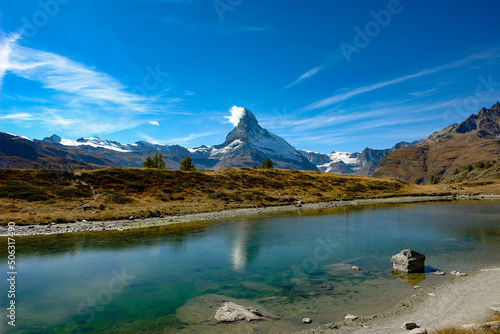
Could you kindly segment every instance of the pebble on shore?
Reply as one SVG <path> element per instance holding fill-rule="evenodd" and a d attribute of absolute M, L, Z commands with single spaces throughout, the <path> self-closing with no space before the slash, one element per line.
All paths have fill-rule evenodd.
<path fill-rule="evenodd" d="M 411 330 L 420 327 L 414 322 L 406 322 L 400 327 L 403 329 Z"/>
<path fill-rule="evenodd" d="M 347 320 L 355 320 L 359 318 L 358 316 L 350 314 L 348 314 L 344 317 L 346 321 Z"/>

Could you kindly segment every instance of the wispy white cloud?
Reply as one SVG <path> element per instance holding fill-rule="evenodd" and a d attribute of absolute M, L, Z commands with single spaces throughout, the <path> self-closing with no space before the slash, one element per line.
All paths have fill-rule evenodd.
<path fill-rule="evenodd" d="M 29 96 L 23 96 L 16 94 L 6 93 L 8 92 L 3 91 L 0 96 L 0 99 L 5 101 L 6 100 L 20 102 L 28 102 L 45 104 L 50 102 L 49 100 L 37 97 Z"/>
<path fill-rule="evenodd" d="M 20 113 L 14 113 L 10 114 L 0 117 L 0 119 L 4 119 L 8 120 L 10 119 L 12 120 L 27 121 L 35 120 L 40 119 L 31 114 L 23 112 L 18 112 Z"/>
<path fill-rule="evenodd" d="M 32 102 L 28 108 L 19 106 L 1 110 L 5 121 L 16 122 L 28 127 L 29 122 L 40 122 L 49 127 L 69 130 L 74 134 L 88 134 L 109 133 L 132 128 L 145 123 L 144 116 L 150 114 L 158 114 L 183 113 L 182 109 L 177 111 L 176 107 L 184 99 L 163 97 L 164 91 L 156 95 L 147 96 L 128 92 L 129 88 L 111 76 L 95 69 L 54 53 L 23 47 L 17 43 L 18 36 L 8 36 L 0 34 L 0 86 L 6 74 L 12 75 L 36 82 L 44 89 L 44 93 L 50 95 L 50 100 L 22 96 L 14 94 L 2 94 L 3 99 L 13 100 L 23 102 Z"/>
<path fill-rule="evenodd" d="M 14 112 L 3 115 L 0 119 L 28 128 L 34 126 L 43 126 L 51 131 L 67 131 L 77 136 L 82 136 L 91 134 L 108 133 L 134 128 L 144 123 L 144 121 L 127 117 L 128 116 L 104 117 L 98 113 L 91 113 L 78 110 L 69 113 L 68 110 L 51 108 L 34 108 L 29 112 Z"/>
<path fill-rule="evenodd" d="M 126 87 L 110 76 L 56 54 L 23 47 L 15 43 L 10 43 L 10 51 L 8 55 L 8 64 L 6 71 L 10 72 L 20 77 L 33 81 L 40 82 L 44 88 L 71 95 L 75 99 L 83 102 L 101 105 L 111 104 L 127 108 L 131 111 L 144 112 L 144 105 L 147 101 L 146 97 L 126 92 Z"/>
<path fill-rule="evenodd" d="M 13 34 L 9 35 L 5 34 L 1 29 L 0 32 L 0 92 L 2 87 L 3 78 L 10 65 L 9 62 L 9 56 L 12 52 L 12 45 L 20 38 L 20 34 Z"/>
<path fill-rule="evenodd" d="M 214 135 L 219 133 L 217 132 L 209 132 L 197 133 L 193 133 L 187 136 L 181 137 L 162 139 L 158 139 L 151 136 L 141 132 L 136 133 L 142 138 L 147 141 L 154 144 L 183 145 L 188 145 L 192 140 L 204 137 Z"/>
<path fill-rule="evenodd" d="M 159 126 L 160 125 L 157 121 L 153 121 L 152 120 L 148 121 L 149 124 L 155 126 Z"/>
<path fill-rule="evenodd" d="M 302 109 L 304 111 L 309 111 L 318 109 L 329 106 L 336 103 L 349 99 L 358 95 L 372 91 L 381 88 L 399 83 L 415 78 L 427 75 L 438 71 L 442 68 L 437 68 L 435 69 L 425 70 L 417 73 L 393 79 L 381 82 L 371 85 L 365 86 L 332 96 L 313 103 L 309 105 Z"/>
<path fill-rule="evenodd" d="M 286 86 L 284 89 L 288 89 L 297 84 L 303 81 L 312 77 L 318 73 L 331 67 L 337 64 L 342 58 L 342 55 L 339 50 L 338 52 L 336 52 L 332 55 L 322 64 L 311 69 L 304 73 L 300 76 L 293 82 Z"/>
<path fill-rule="evenodd" d="M 182 145 L 189 144 L 189 142 L 195 139 L 199 138 L 214 135 L 219 133 L 217 132 L 204 132 L 202 133 L 194 133 L 184 137 L 174 138 L 169 139 L 165 141 L 165 142 L 173 144 L 180 144 Z"/>
<path fill-rule="evenodd" d="M 194 92 L 188 90 L 184 90 L 184 95 L 186 96 L 190 96 L 194 95 Z"/>
<path fill-rule="evenodd" d="M 431 101 L 423 100 L 419 97 L 409 97 L 392 101 L 382 101 L 361 105 L 355 105 L 344 108 L 333 108 L 316 116 L 308 117 L 303 114 L 298 113 L 286 115 L 277 122 L 273 122 L 272 118 L 266 119 L 261 122 L 264 126 L 268 125 L 272 131 L 284 137 L 294 145 L 308 146 L 309 144 L 318 145 L 329 145 L 334 151 L 335 145 L 344 144 L 353 144 L 363 142 L 367 144 L 390 140 L 392 144 L 404 140 L 409 141 L 426 138 L 434 131 L 438 131 L 454 122 L 461 122 L 473 113 L 475 113 L 480 109 L 461 112 L 464 102 L 464 96 L 444 100 L 437 100 Z M 477 96 L 477 105 L 489 107 L 496 101 L 492 95 Z"/>
<path fill-rule="evenodd" d="M 268 27 L 245 26 L 239 26 L 237 27 L 225 27 L 216 29 L 216 31 L 222 34 L 233 34 L 245 32 L 260 32 L 267 31 Z"/>
<path fill-rule="evenodd" d="M 500 49 L 499 47 L 497 47 L 468 56 L 458 61 L 450 63 L 437 67 L 423 70 L 416 73 L 380 82 L 375 84 L 363 86 L 346 92 L 339 93 L 329 97 L 310 104 L 300 110 L 305 111 L 309 111 L 318 109 L 332 105 L 349 99 L 364 93 L 370 92 L 381 88 L 401 83 L 413 79 L 436 73 L 446 69 L 450 69 L 463 66 L 477 60 L 485 60 L 500 57 L 499 53 Z"/>

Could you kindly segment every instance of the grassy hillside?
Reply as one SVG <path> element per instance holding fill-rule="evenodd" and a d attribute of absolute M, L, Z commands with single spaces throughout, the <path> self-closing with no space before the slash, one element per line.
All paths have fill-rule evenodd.
<path fill-rule="evenodd" d="M 18 170 L 0 169 L 0 222 L 4 224 L 12 220 L 26 224 L 83 220 L 110 220 L 130 217 L 149 216 L 158 212 L 164 215 L 171 215 L 214 211 L 226 209 L 295 204 L 298 199 L 307 203 L 337 200 L 345 200 L 413 195 L 441 194 L 445 192 L 443 186 L 420 186 L 393 179 L 381 179 L 305 171 L 248 169 L 230 169 L 222 171 L 205 171 L 187 172 L 167 170 L 146 169 L 110 168 L 92 171 L 73 172 L 54 170 Z"/>
<path fill-rule="evenodd" d="M 0 218 L 3 223 L 12 220 L 28 223 L 45 223 L 59 218 L 71 221 L 82 219 L 116 219 L 131 216 L 145 216 L 158 211 L 165 215 L 212 211 L 226 209 L 290 204 L 300 200 L 307 202 L 314 202 L 399 195 L 412 190 L 414 186 L 397 180 L 335 175 L 315 172 L 282 170 L 242 169 L 230 169 L 222 171 L 205 171 L 189 172 L 149 169 L 111 168 L 93 171 L 72 172 L 51 170 L 0 170 Z M 83 211 L 84 205 L 89 205 L 94 208 Z"/>
<path fill-rule="evenodd" d="M 498 160 L 500 156 L 500 142 L 496 140 L 476 138 L 471 136 L 465 140 L 461 137 L 453 140 L 449 140 L 431 145 L 424 145 L 416 147 L 403 149 L 392 153 L 381 161 L 379 165 L 372 175 L 375 177 L 394 177 L 405 181 L 419 184 L 429 182 L 431 176 L 435 176 L 440 180 L 450 176 L 457 167 L 460 171 L 470 164 L 473 164 L 478 161 L 491 161 Z"/>

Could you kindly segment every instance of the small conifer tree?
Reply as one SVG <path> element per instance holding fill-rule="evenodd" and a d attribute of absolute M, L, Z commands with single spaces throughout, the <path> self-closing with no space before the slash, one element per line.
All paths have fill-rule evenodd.
<path fill-rule="evenodd" d="M 263 161 L 261 167 L 263 169 L 271 169 L 275 166 L 274 165 L 271 159 L 269 157 Z"/>
<path fill-rule="evenodd" d="M 194 171 L 196 170 L 191 157 L 189 155 L 181 161 L 180 166 L 180 170 L 185 171 Z"/>
<path fill-rule="evenodd" d="M 166 168 L 166 164 L 161 153 L 155 153 L 154 157 L 148 156 L 144 162 L 142 164 L 144 168 L 155 168 L 162 169 Z"/>

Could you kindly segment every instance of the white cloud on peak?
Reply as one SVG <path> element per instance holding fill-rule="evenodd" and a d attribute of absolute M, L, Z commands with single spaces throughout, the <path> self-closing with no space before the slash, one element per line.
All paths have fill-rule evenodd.
<path fill-rule="evenodd" d="M 224 118 L 228 119 L 230 123 L 231 123 L 236 127 L 238 124 L 240 120 L 245 114 L 245 108 L 234 106 L 229 110 L 231 112 L 231 116 L 224 116 Z"/>

